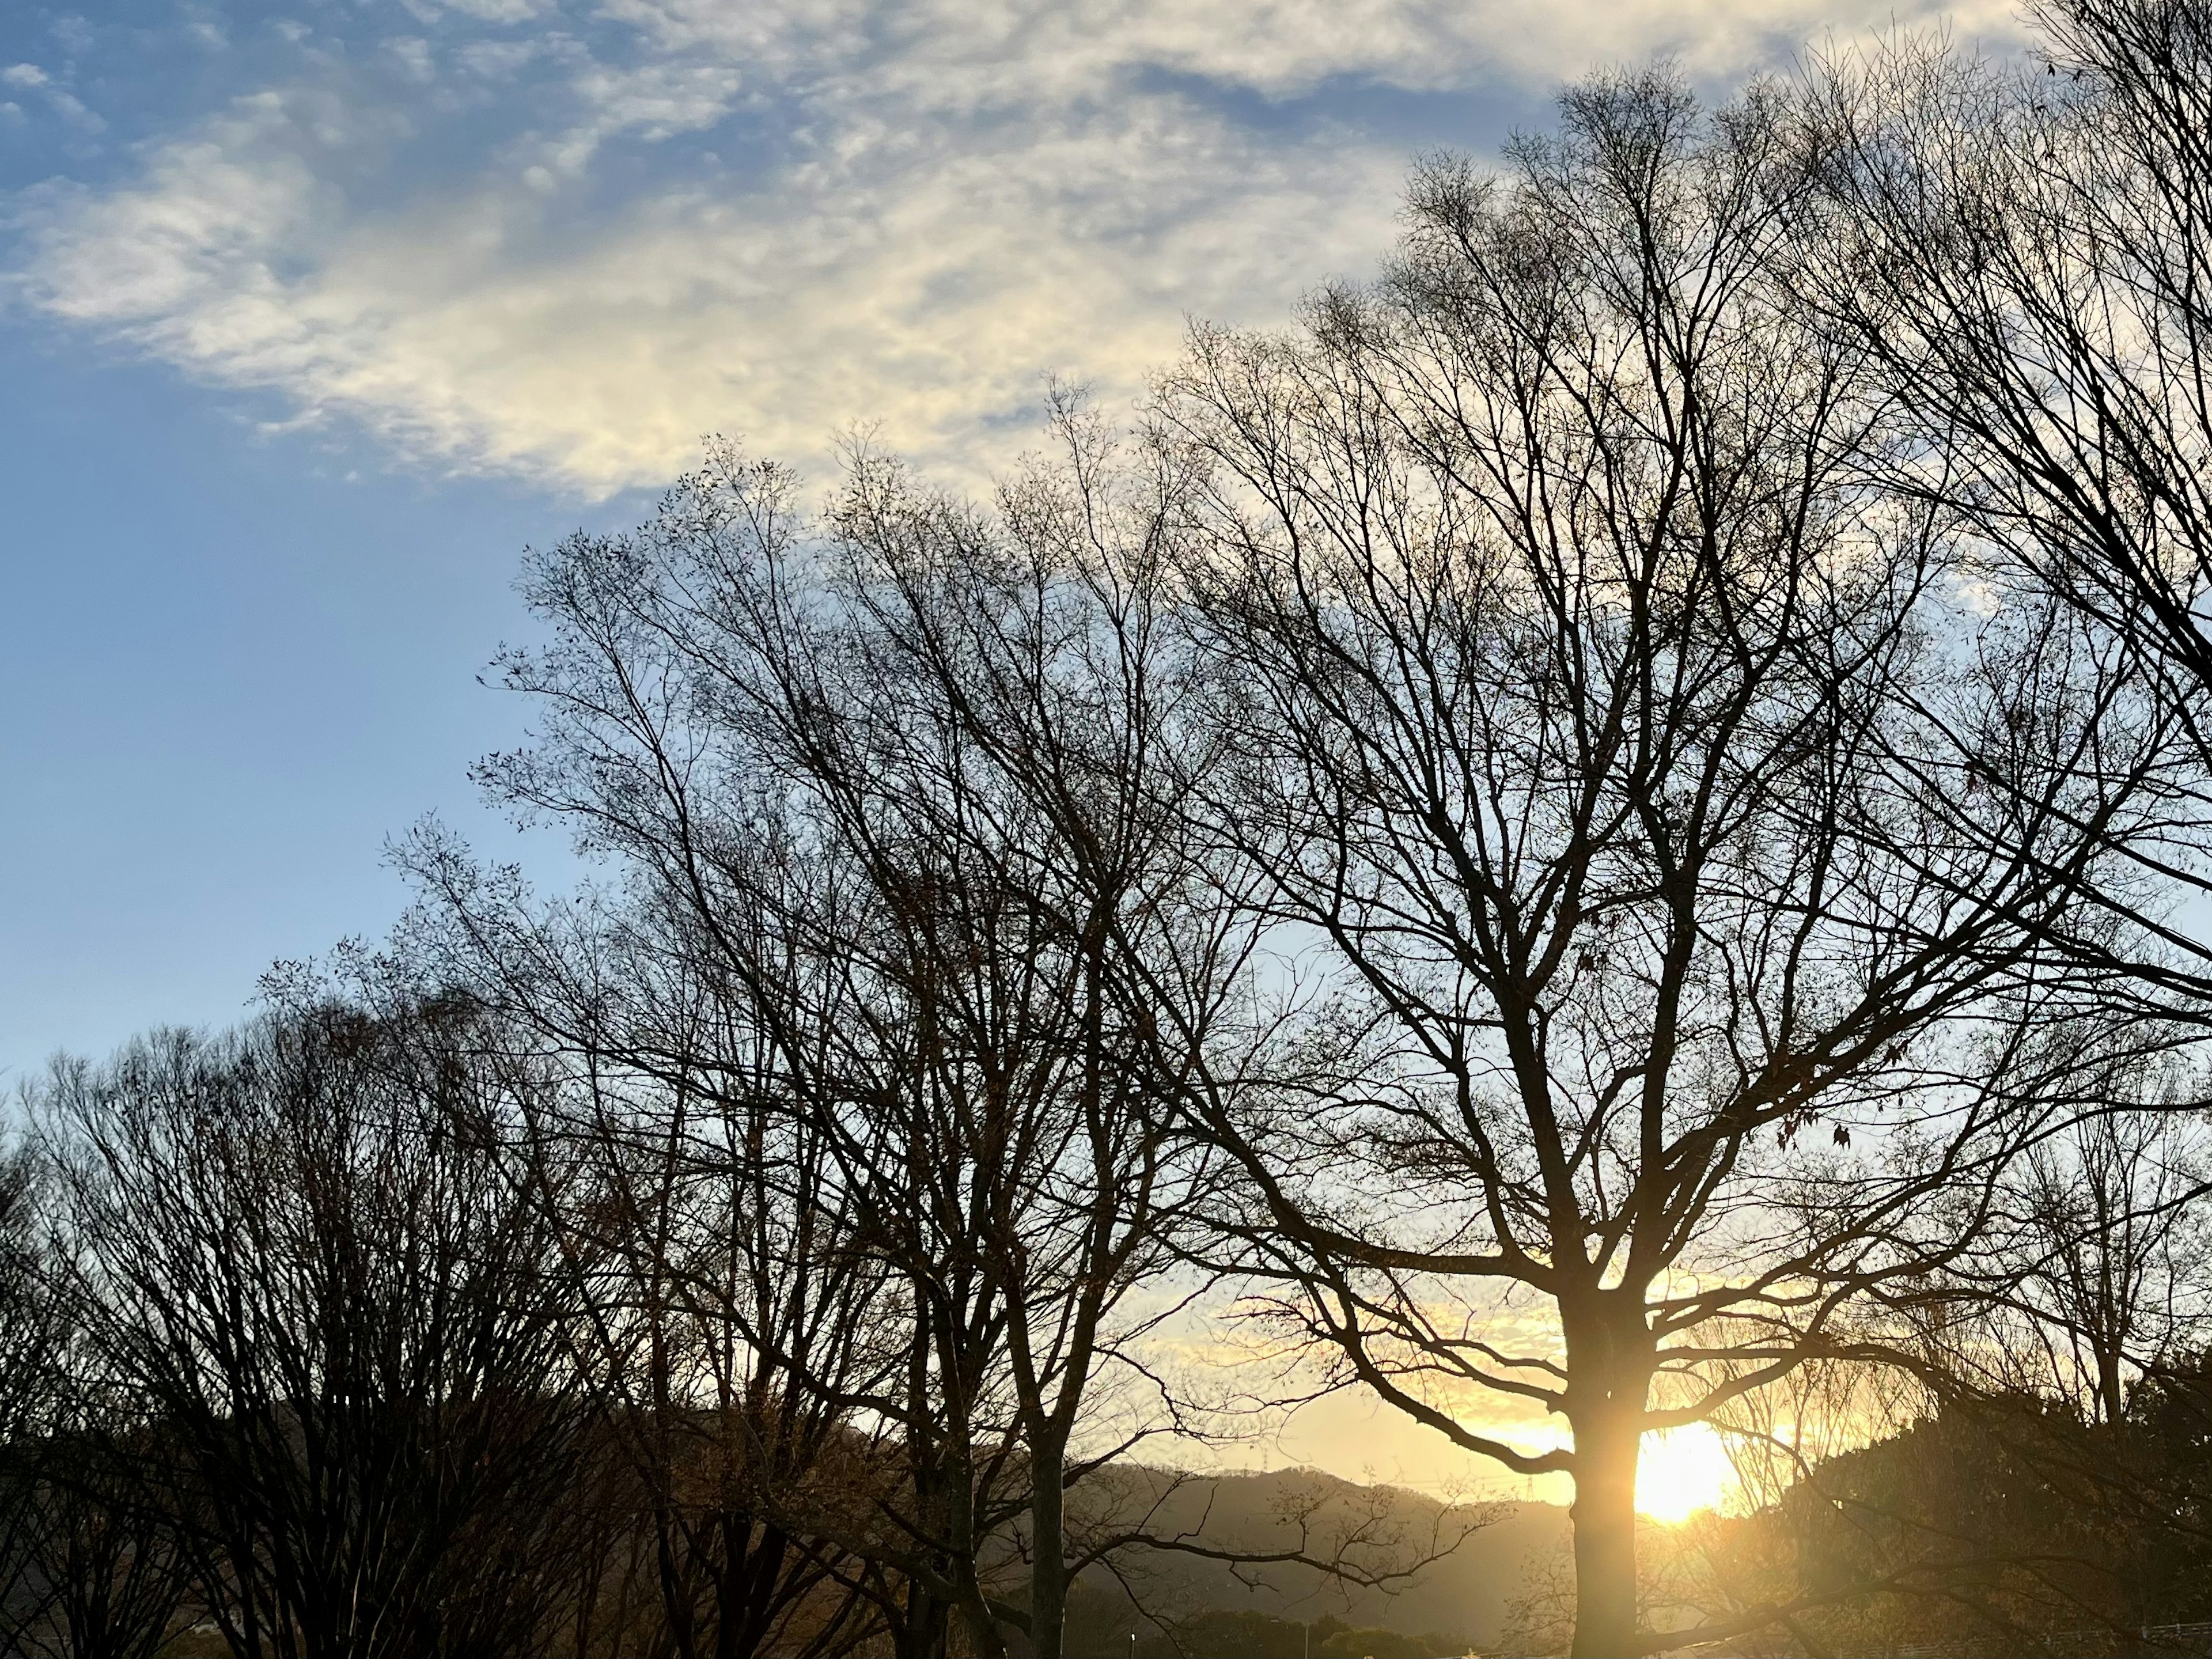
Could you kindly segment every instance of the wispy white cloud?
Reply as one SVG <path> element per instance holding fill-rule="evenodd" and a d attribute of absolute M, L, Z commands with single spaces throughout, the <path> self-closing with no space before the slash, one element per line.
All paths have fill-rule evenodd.
<path fill-rule="evenodd" d="M 82 131 L 96 132 L 105 127 L 106 122 L 44 68 L 33 63 L 21 62 L 0 70 L 0 86 L 40 94 L 50 108 L 70 125 Z M 10 107 L 21 109 L 11 102 Z"/>
<path fill-rule="evenodd" d="M 1364 265 L 1386 246 L 1406 143 L 1330 117 L 1329 88 L 1349 83 L 1438 93 L 1556 78 L 1666 49 L 1707 78 L 1737 75 L 1820 27 L 1863 21 L 1809 0 L 1719 0 L 1659 9 L 1582 0 L 1224 0 L 1200 8 L 1175 0 L 607 0 L 596 17 L 564 16 L 551 0 L 408 0 L 380 46 L 394 73 L 368 79 L 330 52 L 144 146 L 136 173 L 98 189 L 53 181 L 19 204 L 18 292 L 43 313 L 225 385 L 272 392 L 301 418 L 340 414 L 434 464 L 508 470 L 588 494 L 666 479 L 712 429 L 788 456 L 817 457 L 847 423 L 880 422 L 885 441 L 924 456 L 996 459 L 1021 439 L 1044 371 L 1074 372 L 1121 391 L 1172 349 L 1185 313 L 1270 319 L 1312 282 Z M 477 115 L 406 191 L 383 190 L 364 160 L 459 109 Z M 1305 99 L 1296 120 L 1265 118 L 1285 99 Z"/>

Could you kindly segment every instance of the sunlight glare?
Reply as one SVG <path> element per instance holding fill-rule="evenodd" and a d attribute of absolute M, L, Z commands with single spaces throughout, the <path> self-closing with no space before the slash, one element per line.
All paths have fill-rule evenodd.
<path fill-rule="evenodd" d="M 1645 1436 L 1642 1444 L 1637 1484 L 1637 1508 L 1641 1514 L 1668 1524 L 1678 1523 L 1701 1510 L 1721 1510 L 1736 1492 L 1736 1478 L 1723 1441 L 1711 1427 L 1700 1424 Z"/>

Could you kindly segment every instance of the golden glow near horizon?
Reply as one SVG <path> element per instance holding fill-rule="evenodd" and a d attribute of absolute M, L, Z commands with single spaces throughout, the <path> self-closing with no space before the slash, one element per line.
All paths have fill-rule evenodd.
<path fill-rule="evenodd" d="M 1271 1433 L 1214 1445 L 1200 1466 L 1224 1473 L 1303 1467 L 1354 1483 L 1396 1486 L 1451 1501 L 1522 1500 L 1566 1505 L 1573 1501 L 1572 1484 L 1565 1474 L 1528 1479 L 1506 1475 L 1487 1460 L 1439 1444 L 1436 1432 L 1361 1390 L 1348 1389 L 1310 1401 Z M 1640 1449 L 1636 1503 L 1638 1513 L 1665 1524 L 1677 1523 L 1704 1510 L 1735 1513 L 1746 1508 L 1745 1495 L 1722 1433 L 1701 1424 L 1644 1437 Z M 1565 1425 L 1528 1413 L 1509 1417 L 1462 1410 L 1457 1416 L 1468 1427 L 1536 1452 L 1564 1443 Z"/>
<path fill-rule="evenodd" d="M 1701 1424 L 1646 1436 L 1642 1443 L 1637 1485 L 1637 1508 L 1643 1515 L 1668 1524 L 1680 1522 L 1700 1510 L 1725 1509 L 1738 1492 L 1736 1475 L 1720 1434 Z"/>

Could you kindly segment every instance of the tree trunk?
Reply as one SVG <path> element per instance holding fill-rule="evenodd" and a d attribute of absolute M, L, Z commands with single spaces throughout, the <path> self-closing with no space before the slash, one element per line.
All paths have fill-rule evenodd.
<path fill-rule="evenodd" d="M 681 1541 L 682 1523 L 665 1494 L 656 1501 L 654 1516 L 656 1563 L 668 1638 L 677 1659 L 696 1659 L 696 1591 L 690 1576 L 690 1550 Z"/>
<path fill-rule="evenodd" d="M 991 1609 L 989 1601 L 971 1560 L 960 1565 L 958 1577 L 963 1612 L 970 1628 L 970 1650 L 977 1659 L 1006 1659 L 1007 1644 L 999 1620 Z"/>
<path fill-rule="evenodd" d="M 894 1659 L 943 1659 L 951 1648 L 948 1640 L 951 1607 L 919 1583 L 908 1582 L 905 1606 L 892 1628 Z"/>
<path fill-rule="evenodd" d="M 2112 1343 L 2101 1341 L 2095 1346 L 2094 1357 L 2098 1372 L 2097 1390 L 2098 1410 L 2101 1421 L 2107 1425 L 2118 1423 L 2124 1413 L 2125 1399 L 2121 1353 Z"/>
<path fill-rule="evenodd" d="M 1576 1563 L 1576 1618 L 1571 1652 L 1576 1659 L 1623 1659 L 1637 1651 L 1638 1623 L 1635 1493 L 1643 1402 L 1638 1387 L 1593 1402 L 1588 1413 L 1571 1413 L 1575 1433 L 1576 1493 L 1571 1510 Z"/>
<path fill-rule="evenodd" d="M 1031 1501 L 1034 1556 L 1030 1595 L 1031 1644 L 1035 1659 L 1060 1659 L 1067 1593 L 1064 1533 L 1065 1447 L 1054 1437 L 1040 1436 L 1031 1446 Z"/>

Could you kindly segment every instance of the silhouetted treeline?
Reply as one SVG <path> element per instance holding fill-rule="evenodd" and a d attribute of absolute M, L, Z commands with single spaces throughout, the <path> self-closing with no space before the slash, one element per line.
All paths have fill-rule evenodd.
<path fill-rule="evenodd" d="M 1413 173 L 1400 246 L 1374 282 L 1323 289 L 1283 331 L 1197 330 L 1129 423 L 1056 390 L 1048 445 L 976 501 L 863 450 L 818 510 L 790 471 L 719 441 L 643 526 L 532 554 L 521 586 L 543 643 L 498 659 L 533 735 L 477 770 L 495 804 L 571 836 L 599 878 L 548 896 L 430 824 L 399 850 L 419 896 L 385 953 L 275 976 L 265 1016 L 229 1036 L 161 1035 L 34 1085 L 0 1188 L 8 1640 L 66 1653 L 152 1652 L 180 1620 L 236 1654 L 1064 1654 L 1077 1585 L 1136 1587 L 1164 1554 L 1394 1584 L 1482 1518 L 1316 1503 L 1263 1548 L 1176 1522 L 1152 1463 L 1316 1393 L 1357 1388 L 1492 1466 L 1573 1484 L 1571 1571 L 1527 1595 L 1528 1639 L 1596 1656 L 1872 1623 L 1908 1590 L 2019 1628 L 2044 1597 L 2114 1624 L 2175 1613 L 2202 1497 L 2205 1131 L 2212 794 L 2212 15 L 2200 0 L 2048 0 L 2023 66 L 1903 35 L 1708 106 L 1665 70 L 1596 76 L 1492 170 L 1431 156 Z M 1766 1511 L 1725 1534 L 1741 1560 L 1655 1589 L 1635 1490 L 1646 1436 L 1706 1424 L 1727 1436 Z"/>
<path fill-rule="evenodd" d="M 1707 1516 L 1654 1539 L 1644 1595 L 1664 1623 L 1679 1625 L 1763 1601 L 1799 1599 L 1792 1617 L 1759 1635 L 1698 1651 L 1777 1655 L 1923 1652 L 1964 1655 L 2195 1653 L 2204 1650 L 2212 1624 L 2212 1377 L 2201 1357 L 2181 1356 L 2135 1383 L 2119 1415 L 2102 1421 L 2048 1394 L 1956 1394 L 1898 1431 L 1805 1468 L 1776 1502 L 1736 1519 Z M 1547 1610 L 1524 1608 L 1522 1645 L 1541 1646 Z"/>

